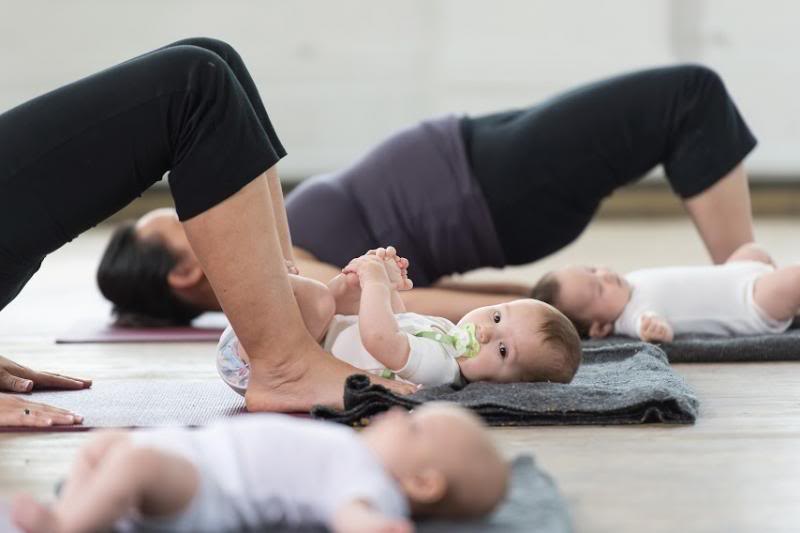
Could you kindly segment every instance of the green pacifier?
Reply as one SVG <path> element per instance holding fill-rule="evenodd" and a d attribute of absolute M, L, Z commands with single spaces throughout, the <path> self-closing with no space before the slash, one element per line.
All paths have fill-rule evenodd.
<path fill-rule="evenodd" d="M 476 337 L 476 326 L 472 323 L 466 323 L 460 326 L 456 326 L 447 333 L 440 331 L 421 331 L 415 334 L 416 337 L 427 338 L 451 346 L 459 354 L 458 357 L 464 357 L 471 358 L 477 356 L 480 349 L 480 345 Z"/>

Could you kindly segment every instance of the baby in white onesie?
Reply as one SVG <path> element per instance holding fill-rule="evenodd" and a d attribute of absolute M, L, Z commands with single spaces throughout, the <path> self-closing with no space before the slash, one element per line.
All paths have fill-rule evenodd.
<path fill-rule="evenodd" d="M 800 266 L 776 268 L 767 254 L 750 242 L 741 247 L 723 265 L 652 268 L 632 272 L 623 277 L 603 267 L 571 266 L 546 274 L 534 288 L 534 297 L 550 302 L 572 319 L 581 334 L 595 338 L 601 338 L 613 333 L 655 342 L 669 342 L 677 335 L 695 333 L 723 336 L 751 335 L 782 332 L 787 329 L 800 308 Z"/>
<path fill-rule="evenodd" d="M 401 533 L 414 531 L 409 518 L 475 519 L 492 511 L 505 495 L 510 471 L 478 418 L 465 409 L 451 404 L 433 403 L 409 413 L 398 409 L 387 412 L 360 433 L 344 426 L 275 414 L 241 415 L 201 429 L 172 428 L 131 432 L 111 432 L 98 435 L 81 450 L 54 506 L 48 508 L 27 495 L 17 496 L 11 517 L 22 531 L 48 533 L 102 531 L 115 526 L 120 530 L 188 532 L 261 531 L 273 526 L 325 525 L 336 533 Z"/>
<path fill-rule="evenodd" d="M 423 386 L 479 381 L 509 382 L 522 381 L 570 382 L 577 369 L 581 356 L 579 335 L 570 321 L 554 307 L 532 299 L 523 299 L 471 311 L 456 325 L 444 318 L 406 312 L 397 290 L 410 289 L 411 283 L 406 274 L 408 261 L 398 256 L 392 247 L 375 250 L 355 259 L 326 286 L 312 280 L 306 280 L 308 291 L 295 282 L 295 294 L 309 330 L 316 334 L 325 350 L 342 360 L 366 372 Z M 247 355 L 230 327 L 223 333 L 218 346 L 217 366 L 222 379 L 241 395 L 245 393 L 249 377 Z M 313 323 L 325 322 L 324 328 Z M 319 311 L 310 313 L 309 306 Z"/>

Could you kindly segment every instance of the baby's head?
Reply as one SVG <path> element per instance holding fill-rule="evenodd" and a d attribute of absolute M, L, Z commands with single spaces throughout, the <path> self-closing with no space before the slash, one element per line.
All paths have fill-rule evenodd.
<path fill-rule="evenodd" d="M 551 305 L 532 299 L 521 299 L 515 301 L 476 309 L 466 314 L 458 324 L 473 323 L 476 328 L 476 337 L 481 347 L 475 357 L 457 359 L 462 373 L 466 381 L 519 382 L 548 381 L 566 383 L 571 381 L 580 363 L 581 357 L 580 338 L 574 326 L 567 317 Z"/>
<path fill-rule="evenodd" d="M 575 325 L 581 335 L 598 338 L 605 337 L 613 332 L 615 320 L 621 315 L 631 296 L 631 287 L 625 278 L 604 267 L 584 266 L 570 266 L 549 273 L 542 277 L 533 290 L 533 297 L 553 305 L 563 312 Z"/>
<path fill-rule="evenodd" d="M 378 457 L 384 466 L 398 483 L 408 499 L 413 516 L 420 517 L 464 519 L 481 517 L 491 512 L 505 496 L 509 480 L 510 468 L 498 451 L 480 419 L 469 411 L 454 404 L 433 401 L 409 413 L 397 407 L 378 417 L 361 433 L 365 443 Z"/>

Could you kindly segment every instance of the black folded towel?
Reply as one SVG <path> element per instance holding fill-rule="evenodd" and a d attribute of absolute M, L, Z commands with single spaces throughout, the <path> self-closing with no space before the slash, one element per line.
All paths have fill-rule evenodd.
<path fill-rule="evenodd" d="M 480 382 L 469 384 L 462 388 L 446 385 L 424 389 L 410 396 L 399 396 L 378 385 L 372 385 L 365 375 L 350 376 L 345 384 L 344 411 L 318 406 L 311 411 L 315 417 L 352 425 L 365 422 L 372 416 L 396 405 L 408 409 L 429 401 L 453 401 L 474 410 L 491 425 L 502 426 L 593 424 L 634 424 L 654 422 L 671 423 L 693 423 L 697 414 L 698 403 L 694 394 L 681 377 L 671 369 L 664 353 L 654 345 L 635 343 L 583 348 L 584 360 L 572 383 L 522 383 L 500 384 Z"/>
<path fill-rule="evenodd" d="M 704 335 L 689 335 L 677 337 L 672 343 L 659 343 L 658 345 L 666 354 L 671 363 L 707 363 L 740 362 L 800 361 L 800 329 L 794 328 L 780 334 L 770 334 L 734 337 L 719 337 Z M 611 337 L 606 339 L 590 340 L 584 341 L 584 346 L 592 348 L 639 342 L 626 337 Z"/>

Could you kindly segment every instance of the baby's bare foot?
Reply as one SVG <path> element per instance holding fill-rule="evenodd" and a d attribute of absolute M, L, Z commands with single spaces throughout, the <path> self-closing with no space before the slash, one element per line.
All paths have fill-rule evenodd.
<path fill-rule="evenodd" d="M 407 290 L 411 289 L 413 285 L 412 281 L 408 277 L 408 268 L 409 264 L 408 259 L 398 256 L 396 249 L 392 246 L 385 247 L 372 250 L 368 253 L 373 253 L 383 260 L 387 275 L 393 286 L 398 290 Z"/>

